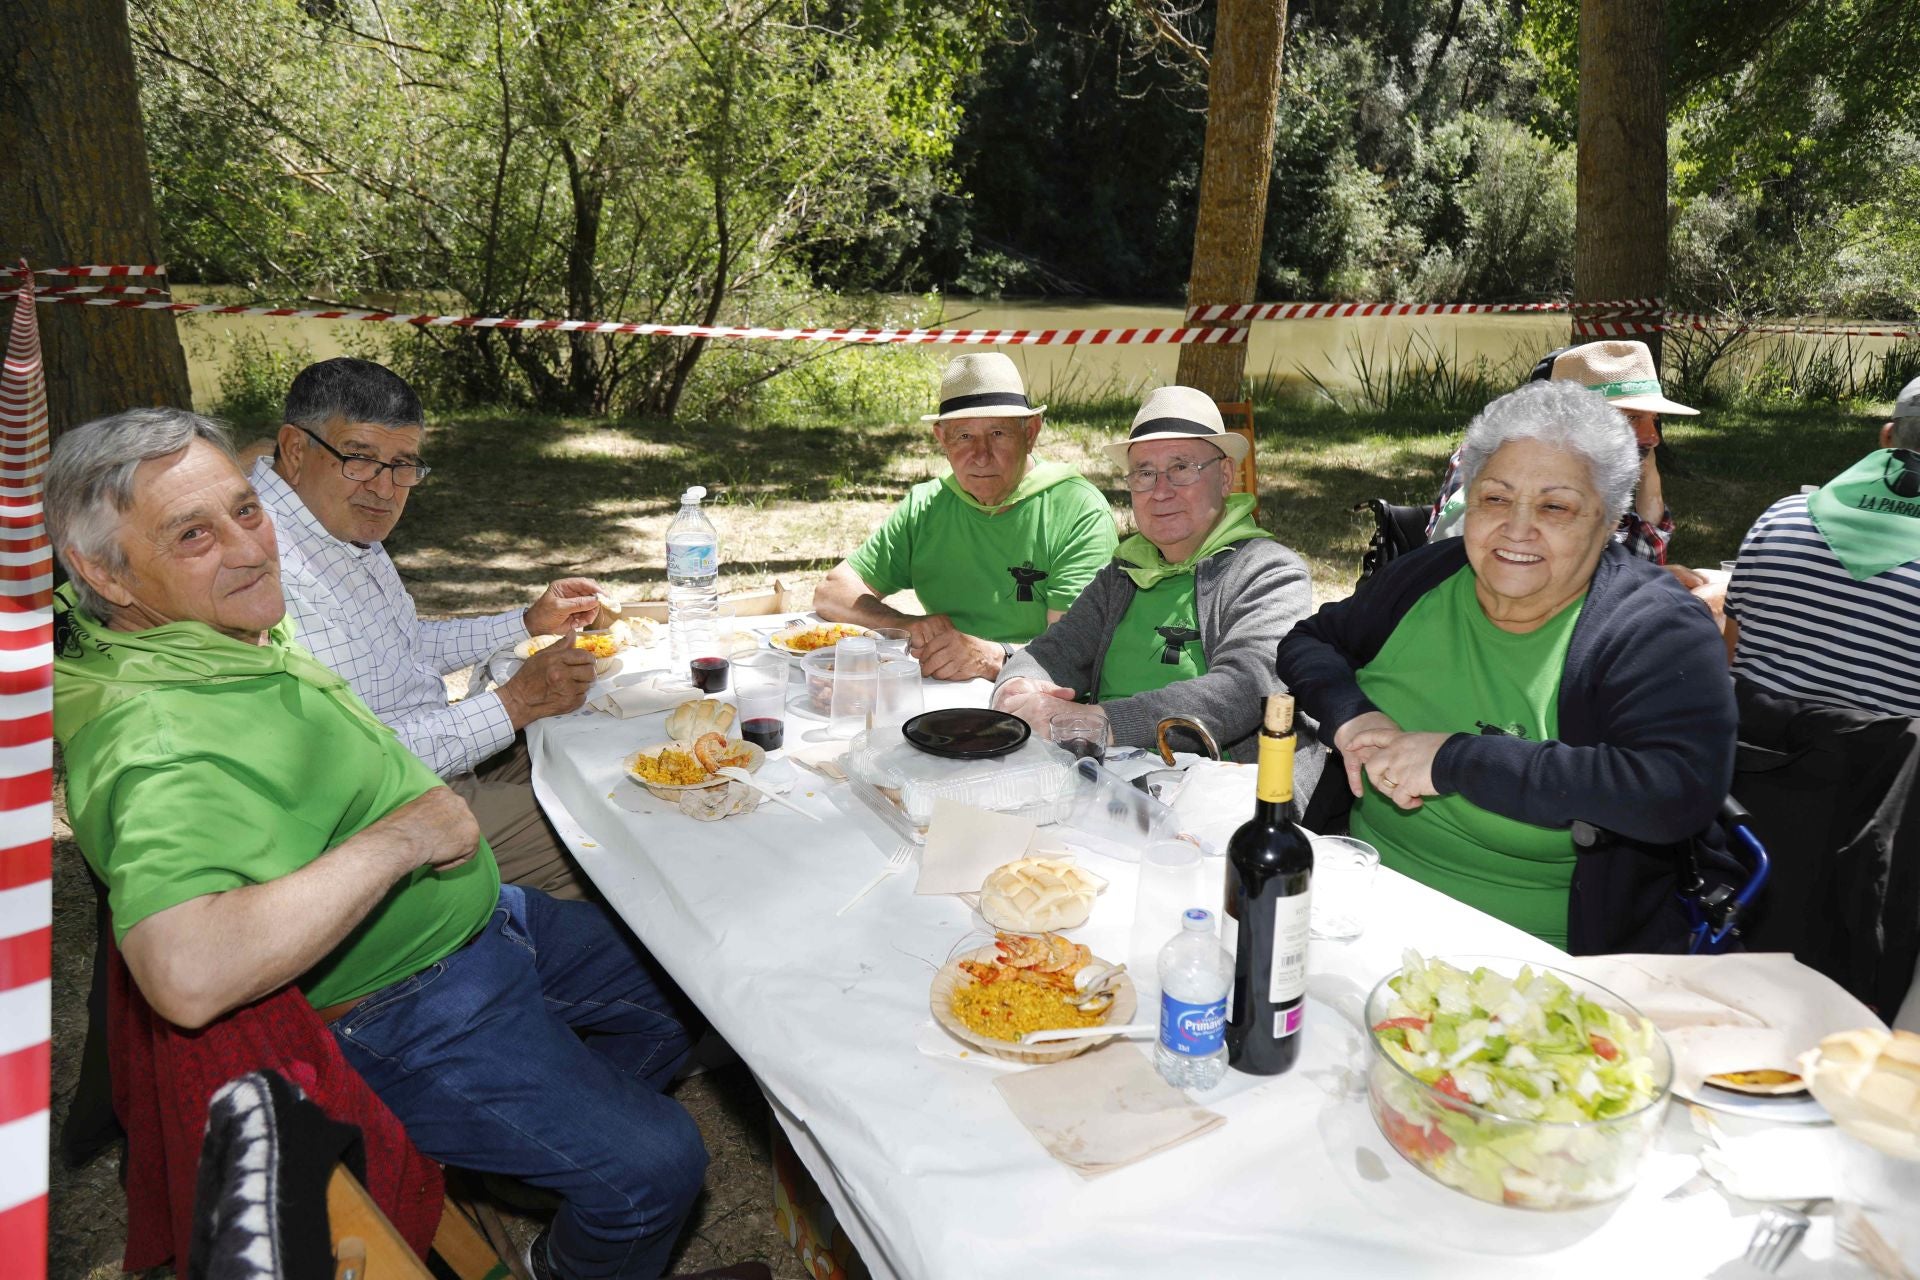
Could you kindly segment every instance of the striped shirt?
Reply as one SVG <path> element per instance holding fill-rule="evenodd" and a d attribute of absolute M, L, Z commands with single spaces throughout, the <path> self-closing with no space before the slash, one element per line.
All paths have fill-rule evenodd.
<path fill-rule="evenodd" d="M 461 775 L 511 744 L 515 730 L 497 694 L 488 691 L 450 704 L 443 675 L 481 660 L 503 645 L 527 637 L 521 610 L 488 617 L 422 623 L 390 557 L 379 543 L 363 546 L 334 538 L 272 467 L 272 458 L 261 458 L 250 477 L 273 520 L 278 539 L 282 586 L 297 641 L 349 683 L 373 712 L 394 730 L 402 743 L 444 779 Z"/>
<path fill-rule="evenodd" d="M 1862 581 L 1854 579 L 1830 549 L 1809 515 L 1804 494 L 1780 499 L 1759 518 L 1745 537 L 1726 597 L 1726 611 L 1740 623 L 1734 673 L 1772 691 L 1810 702 L 1906 716 L 1920 716 L 1920 560 L 1896 567 Z"/>

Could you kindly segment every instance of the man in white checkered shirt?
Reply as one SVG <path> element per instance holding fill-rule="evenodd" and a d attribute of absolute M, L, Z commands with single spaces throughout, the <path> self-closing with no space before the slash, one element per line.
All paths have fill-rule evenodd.
<path fill-rule="evenodd" d="M 539 651 L 502 687 L 449 703 L 443 675 L 470 666 L 509 642 L 589 624 L 598 608 L 598 587 L 584 577 L 556 580 L 532 607 L 483 618 L 422 622 L 381 542 L 397 523 L 413 485 L 422 478 L 422 403 L 404 380 L 374 362 L 341 357 L 311 365 L 291 385 L 274 456 L 257 460 L 250 475 L 278 530 L 284 594 L 297 641 L 344 678 L 401 740 L 470 804 L 506 880 L 565 898 L 582 898 L 585 882 L 542 814 L 530 788 L 531 765 L 520 730 L 532 720 L 577 709 L 595 674 L 591 654 L 564 644 Z"/>

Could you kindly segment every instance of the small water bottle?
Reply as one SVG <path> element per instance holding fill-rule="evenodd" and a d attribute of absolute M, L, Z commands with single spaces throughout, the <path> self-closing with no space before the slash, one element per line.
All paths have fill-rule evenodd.
<path fill-rule="evenodd" d="M 699 485 L 683 492 L 680 509 L 666 533 L 666 566 L 669 583 L 668 618 L 672 660 L 678 668 L 712 648 L 699 642 L 711 639 L 718 608 L 719 545 L 717 532 L 700 505 L 707 491 Z"/>
<path fill-rule="evenodd" d="M 1209 1090 L 1220 1082 L 1228 1068 L 1224 1038 L 1227 999 L 1233 970 L 1229 957 L 1216 939 L 1213 913 L 1193 907 L 1182 914 L 1182 932 L 1167 942 L 1158 955 L 1157 970 L 1161 991 L 1160 1030 L 1154 1056 L 1159 1075 L 1177 1088 Z"/>

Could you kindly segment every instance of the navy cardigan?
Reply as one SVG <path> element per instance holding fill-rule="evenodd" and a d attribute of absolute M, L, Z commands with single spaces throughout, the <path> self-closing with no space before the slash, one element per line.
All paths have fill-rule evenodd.
<path fill-rule="evenodd" d="M 1550 828 L 1584 822 L 1605 832 L 1600 843 L 1579 850 L 1568 901 L 1568 949 L 1573 953 L 1680 950 L 1686 941 L 1685 919 L 1674 888 L 1693 840 L 1711 829 L 1733 775 L 1737 712 L 1722 640 L 1706 609 L 1667 572 L 1610 543 L 1601 557 L 1570 641 L 1558 697 L 1559 740 L 1540 742 L 1504 735 L 1453 734 L 1436 754 L 1431 777 L 1441 794 L 1459 794 L 1490 812 Z M 1377 710 L 1360 689 L 1354 673 L 1372 660 L 1415 602 L 1467 565 L 1464 542 L 1454 537 L 1395 558 L 1347 601 L 1327 604 L 1278 644 L 1278 673 L 1331 750 L 1336 730 L 1359 713 Z M 1339 778 L 1339 768 L 1329 762 L 1327 777 Z"/>

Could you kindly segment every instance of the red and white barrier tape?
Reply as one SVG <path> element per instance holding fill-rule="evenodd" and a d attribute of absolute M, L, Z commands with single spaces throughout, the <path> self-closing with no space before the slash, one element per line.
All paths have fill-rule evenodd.
<path fill-rule="evenodd" d="M 164 265 L 104 265 L 83 264 L 35 269 L 32 274 L 91 277 L 157 277 L 166 275 L 167 269 Z"/>
<path fill-rule="evenodd" d="M 170 288 L 164 284 L 157 286 L 110 285 L 41 285 L 34 291 L 43 299 L 52 296 L 67 296 L 93 294 L 170 296 Z M 0 291 L 0 300 L 16 298 L 19 293 L 15 290 Z"/>
<path fill-rule="evenodd" d="M 39 298 L 41 303 L 168 311 L 178 314 L 239 315 L 413 325 L 424 329 L 441 327 L 599 333 L 664 337 L 884 344 L 1048 346 L 1052 345 L 1229 344 L 1246 342 L 1247 330 L 1242 327 L 1177 327 L 1070 329 L 960 329 L 784 328 L 705 325 L 670 325 L 620 322 L 433 315 L 405 315 L 374 311 L 209 304 L 62 295 Z"/>
<path fill-rule="evenodd" d="M 1515 303 L 1406 303 L 1360 302 L 1337 303 L 1309 302 L 1204 305 L 1188 308 L 1188 323 L 1247 323 L 1260 321 L 1474 314 L 1532 314 L 1569 312 L 1611 312 L 1626 315 L 1658 315 L 1662 304 L 1656 298 L 1603 301 L 1554 301 Z"/>
<path fill-rule="evenodd" d="M 1868 322 L 1832 325 L 1809 324 L 1751 323 L 1730 319 L 1689 313 L 1668 313 L 1666 327 L 1699 330 L 1733 330 L 1752 333 L 1883 338 L 1906 340 L 1920 339 L 1920 326 L 1898 327 L 1901 322 Z"/>
<path fill-rule="evenodd" d="M 49 449 L 47 409 L 31 277 L 22 263 L 20 292 L 0 380 L 0 1255 L 10 1276 L 43 1280 L 47 1261 L 47 1184 L 50 1095 L 52 559 L 41 513 L 42 478 Z"/>
<path fill-rule="evenodd" d="M 1570 315 L 1574 337 L 1623 337 L 1659 333 L 1674 328 L 1767 334 L 1915 339 L 1920 328 L 1899 323 L 1817 324 L 1752 323 L 1698 314 L 1665 312 L 1658 298 L 1487 303 L 1300 302 L 1204 305 L 1188 308 L 1185 327 L 1062 329 L 917 329 L 680 325 L 395 313 L 349 309 L 318 309 L 175 302 L 166 297 L 138 300 L 134 295 L 166 295 L 166 286 L 50 284 L 36 289 L 37 302 L 170 311 L 175 314 L 207 314 L 399 324 L 421 327 L 488 328 L 710 339 L 840 342 L 862 345 L 1112 345 L 1214 343 L 1236 344 L 1247 341 L 1246 325 L 1262 321 L 1474 315 Z M 38 269 L 33 274 L 75 277 L 165 277 L 164 265 L 82 265 Z M 6 290 L 0 300 L 17 296 Z"/>

